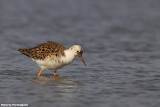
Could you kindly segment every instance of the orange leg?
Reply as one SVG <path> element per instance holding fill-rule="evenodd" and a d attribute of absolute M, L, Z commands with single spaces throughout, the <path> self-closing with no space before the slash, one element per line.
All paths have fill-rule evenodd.
<path fill-rule="evenodd" d="M 38 74 L 38 76 L 39 78 L 43 70 L 42 68 Z"/>
<path fill-rule="evenodd" d="M 54 72 L 54 77 L 56 77 L 56 69 Z"/>

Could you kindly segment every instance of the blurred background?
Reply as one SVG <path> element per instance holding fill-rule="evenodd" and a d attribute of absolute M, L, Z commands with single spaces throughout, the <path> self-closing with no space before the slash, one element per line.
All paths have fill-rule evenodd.
<path fill-rule="evenodd" d="M 85 107 L 83 106 L 92 107 L 158 107 L 160 104 L 160 48 L 160 1 L 156 0 L 107 0 L 33 0 L 1 0 L 0 3 L 0 103 L 26 103 L 30 106 L 39 107 L 44 106 L 53 107 L 51 106 Z M 53 41 L 62 44 L 68 48 L 75 44 L 81 45 L 84 51 L 84 58 L 87 65 L 85 68 L 82 63 L 78 58 L 71 64 L 57 71 L 58 76 L 55 78 L 50 75 L 54 71 L 47 70 L 42 73 L 42 77 L 38 79 L 37 75 L 40 69 L 34 62 L 27 57 L 21 54 L 17 50 L 20 48 L 31 48 L 47 41 Z"/>

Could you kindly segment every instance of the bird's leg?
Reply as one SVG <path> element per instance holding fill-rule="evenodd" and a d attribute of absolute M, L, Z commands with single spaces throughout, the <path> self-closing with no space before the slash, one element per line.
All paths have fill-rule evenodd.
<path fill-rule="evenodd" d="M 42 68 L 38 74 L 39 78 L 43 70 Z"/>
<path fill-rule="evenodd" d="M 54 70 L 54 77 L 56 77 L 56 70 Z"/>

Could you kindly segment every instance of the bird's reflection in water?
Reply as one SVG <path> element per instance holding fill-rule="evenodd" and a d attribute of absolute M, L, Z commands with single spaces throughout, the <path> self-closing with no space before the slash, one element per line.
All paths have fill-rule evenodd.
<path fill-rule="evenodd" d="M 56 77 L 48 75 L 44 75 L 40 77 L 33 77 L 31 81 L 32 81 L 34 85 L 35 83 L 38 85 L 35 85 L 37 90 L 36 91 L 42 95 L 46 97 L 46 96 L 49 97 L 53 97 L 54 95 L 57 96 L 55 95 L 60 95 L 64 96 L 73 97 L 72 93 L 71 95 L 70 93 L 74 92 L 77 88 L 77 84 L 74 79 L 75 78 L 69 77 L 62 77 L 56 76 Z M 54 93 L 55 94 L 50 94 L 50 93 Z"/>
<path fill-rule="evenodd" d="M 36 89 L 34 94 L 37 93 L 36 95 L 40 93 L 41 99 L 45 98 L 44 99 L 44 100 L 52 102 L 60 100 L 69 101 L 69 102 L 73 100 L 73 99 L 76 95 L 77 94 L 72 94 L 77 91 L 78 85 L 73 77 L 65 77 L 67 76 L 63 77 L 57 76 L 56 77 L 48 75 L 44 75 L 40 77 L 33 77 L 31 81 L 33 85 L 34 89 Z M 62 96 L 59 98 L 57 97 Z"/>
<path fill-rule="evenodd" d="M 34 82 L 42 84 L 49 84 L 54 82 L 55 84 L 58 83 L 65 83 L 63 84 L 68 83 L 73 83 L 74 81 L 75 80 L 71 77 L 61 77 L 57 76 L 55 78 L 54 76 L 49 74 L 45 74 L 45 75 L 38 77 L 33 77 L 31 81 Z"/>

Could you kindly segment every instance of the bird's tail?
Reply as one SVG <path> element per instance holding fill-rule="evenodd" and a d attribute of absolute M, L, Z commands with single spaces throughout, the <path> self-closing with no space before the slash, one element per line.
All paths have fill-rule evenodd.
<path fill-rule="evenodd" d="M 30 53 L 29 49 L 19 49 L 18 51 L 25 55 L 30 57 Z"/>

